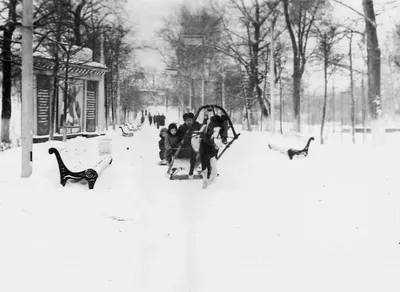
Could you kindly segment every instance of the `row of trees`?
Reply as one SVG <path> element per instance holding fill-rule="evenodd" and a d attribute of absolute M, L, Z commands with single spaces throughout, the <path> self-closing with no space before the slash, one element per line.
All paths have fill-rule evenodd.
<path fill-rule="evenodd" d="M 349 75 L 350 91 L 353 92 L 355 75 L 365 76 L 368 81 L 368 110 L 372 118 L 376 120 L 381 117 L 380 52 L 373 0 L 360 0 L 364 11 L 357 11 L 340 0 L 286 0 L 260 1 L 228 0 L 224 2 L 218 1 L 194 11 L 184 6 L 165 20 L 164 26 L 158 35 L 170 46 L 163 53 L 167 66 L 181 68 L 181 78 L 176 80 L 177 97 L 181 95 L 184 76 L 193 76 L 192 72 L 200 72 L 208 77 L 209 87 L 215 88 L 217 100 L 222 93 L 220 85 L 222 81 L 219 76 L 225 81 L 225 95 L 228 107 L 240 107 L 244 109 L 244 121 L 250 130 L 255 106 L 260 109 L 264 118 L 270 117 L 271 109 L 271 89 L 278 93 L 281 99 L 284 90 L 292 93 L 292 106 L 295 130 L 300 130 L 300 121 L 301 93 L 304 88 L 303 76 L 308 67 L 321 68 L 324 78 L 324 102 L 322 110 L 321 135 L 322 140 L 327 107 L 328 83 L 331 76 L 339 71 L 341 75 Z M 352 20 L 338 22 L 333 15 L 334 4 L 354 11 L 356 16 Z M 184 41 L 184 35 L 202 35 L 203 45 L 187 46 Z M 359 44 L 359 51 L 363 52 L 364 64 L 354 64 L 354 43 Z M 342 46 L 347 39 L 347 50 Z M 352 121 L 354 126 L 355 121 L 353 109 Z M 352 92 L 353 105 L 355 99 Z M 195 82 L 192 77 L 189 82 Z M 219 74 L 215 72 L 222 72 L 226 74 Z"/>
<path fill-rule="evenodd" d="M 130 104 L 126 100 L 132 92 L 137 87 L 134 82 L 126 83 L 133 78 L 126 74 L 124 95 L 120 95 L 120 87 L 121 73 L 131 68 L 136 68 L 137 64 L 130 62 L 134 57 L 133 53 L 135 48 L 130 41 L 135 31 L 129 21 L 124 9 L 125 0 L 35 0 L 34 5 L 34 51 L 49 55 L 54 60 L 53 75 L 53 89 L 50 104 L 50 139 L 53 139 L 56 109 L 58 103 L 66 100 L 69 86 L 72 76 L 68 70 L 72 63 L 82 51 L 83 47 L 90 48 L 93 52 L 92 57 L 84 62 L 99 62 L 105 64 L 108 69 L 105 78 L 106 106 L 106 118 L 110 117 L 114 125 L 118 118 L 116 104 Z M 1 54 L 0 65 L 2 73 L 1 142 L 10 142 L 10 121 L 12 110 L 12 89 L 16 87 L 18 91 L 21 69 L 20 47 L 21 41 L 21 26 L 22 0 L 0 0 L 0 32 L 0 44 Z M 58 100 L 60 92 L 63 100 Z M 64 118 L 66 115 L 66 107 L 64 107 Z"/>

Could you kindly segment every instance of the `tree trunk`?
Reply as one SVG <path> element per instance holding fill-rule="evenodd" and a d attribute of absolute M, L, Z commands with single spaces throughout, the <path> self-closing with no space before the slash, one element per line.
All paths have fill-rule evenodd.
<path fill-rule="evenodd" d="M 380 93 L 381 70 L 381 63 L 380 59 L 381 53 L 378 40 L 377 33 L 375 15 L 374 9 L 373 0 L 363 0 L 363 7 L 365 19 L 366 28 L 367 44 L 368 88 L 368 97 L 369 109 L 372 119 L 376 120 L 381 117 L 381 97 Z"/>
<path fill-rule="evenodd" d="M 361 81 L 361 89 L 362 107 L 362 115 L 363 133 L 363 143 L 367 142 L 366 141 L 366 122 L 367 108 L 365 94 L 365 87 L 364 76 L 363 74 Z"/>
<path fill-rule="evenodd" d="M 12 76 L 11 53 L 11 39 L 13 34 L 13 30 L 8 29 L 4 31 L 4 36 L 1 55 L 3 71 L 2 86 L 2 112 L 1 116 L 2 122 L 1 137 L 1 141 L 6 143 L 10 143 L 10 122 L 12 109 L 11 98 L 12 81 L 11 76 Z"/>
<path fill-rule="evenodd" d="M 66 128 L 67 114 L 67 110 L 68 90 L 69 64 L 69 60 L 70 56 L 69 52 L 65 52 L 67 53 L 66 63 L 65 64 L 64 89 L 64 96 L 63 101 L 64 99 L 63 118 L 63 142 L 66 142 L 67 138 L 66 133 Z"/>
<path fill-rule="evenodd" d="M 1 124 L 1 142 L 7 143 L 11 143 L 10 136 L 10 124 L 12 109 L 11 95 L 12 91 L 12 50 L 11 50 L 13 34 L 15 30 L 16 24 L 16 8 L 17 0 L 9 0 L 9 7 L 7 23 L 4 25 L 3 32 L 3 37 L 0 56 L 2 65 L 2 101 Z"/>
<path fill-rule="evenodd" d="M 324 144 L 324 135 L 323 137 L 324 131 L 324 127 L 326 114 L 327 102 L 327 94 L 328 76 L 327 72 L 328 68 L 328 52 L 325 51 L 324 62 L 324 98 L 322 114 L 321 123 L 320 134 L 320 138 L 321 144 Z"/>
<path fill-rule="evenodd" d="M 293 104 L 294 119 L 293 123 L 294 129 L 295 131 L 300 132 L 301 129 L 300 124 L 300 100 L 301 82 L 302 76 L 299 72 L 294 72 L 293 75 L 293 90 L 292 94 Z"/>
<path fill-rule="evenodd" d="M 283 91 L 282 80 L 280 77 L 279 82 L 279 87 L 280 103 L 280 133 L 283 134 L 283 116 L 282 118 L 283 110 Z"/>
<path fill-rule="evenodd" d="M 115 103 L 114 92 L 114 87 L 113 68 L 113 64 L 111 64 L 110 72 L 109 76 L 110 88 L 109 87 L 110 92 L 110 96 L 111 100 L 110 99 L 111 111 L 111 117 L 112 127 L 115 132 L 115 123 L 116 125 L 115 116 L 115 106 L 114 101 Z"/>
<path fill-rule="evenodd" d="M 352 141 L 354 145 L 355 143 L 355 106 L 354 87 L 353 69 L 352 50 L 352 33 L 350 33 L 349 48 L 349 54 L 350 74 L 350 82 L 351 102 L 351 114 L 352 134 Z"/>
<path fill-rule="evenodd" d="M 335 133 L 335 125 L 336 119 L 335 98 L 335 76 L 333 73 L 332 88 L 332 118 L 333 129 L 332 131 L 334 135 Z"/>
<path fill-rule="evenodd" d="M 109 96 L 108 87 L 108 82 L 109 76 L 108 78 L 108 73 L 105 73 L 104 78 L 104 91 L 105 95 L 104 100 L 104 104 L 105 112 L 104 110 L 105 116 L 105 121 L 106 131 L 108 131 L 109 117 L 109 113 L 108 100 Z"/>
<path fill-rule="evenodd" d="M 56 123 L 56 101 L 58 100 L 59 90 L 59 82 L 58 78 L 59 70 L 59 58 L 58 53 L 56 50 L 53 72 L 53 93 L 50 97 L 50 115 L 49 120 L 50 118 L 49 133 L 49 139 L 50 141 L 54 140 L 54 131 Z"/>
<path fill-rule="evenodd" d="M 78 46 L 82 46 L 81 33 L 80 27 L 81 27 L 83 21 L 81 16 L 82 10 L 86 3 L 86 1 L 80 1 L 80 2 L 79 6 L 78 4 L 75 11 L 74 12 L 74 27 L 73 25 L 74 34 L 75 38 L 74 45 Z"/>

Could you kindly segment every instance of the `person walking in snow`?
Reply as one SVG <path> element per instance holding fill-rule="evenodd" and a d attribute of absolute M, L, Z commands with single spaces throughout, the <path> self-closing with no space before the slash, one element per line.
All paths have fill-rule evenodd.
<path fill-rule="evenodd" d="M 152 124 L 153 118 L 151 114 L 149 112 L 148 114 L 148 118 L 150 127 Z"/>
<path fill-rule="evenodd" d="M 164 127 L 165 125 L 166 118 L 164 114 L 161 114 L 159 118 L 159 120 L 160 126 Z"/>

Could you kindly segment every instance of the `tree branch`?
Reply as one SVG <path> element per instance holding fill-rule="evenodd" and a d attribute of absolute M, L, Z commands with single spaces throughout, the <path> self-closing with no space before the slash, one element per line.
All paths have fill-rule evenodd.
<path fill-rule="evenodd" d="M 362 13 L 358 11 L 350 6 L 338 0 L 332 0 L 335 2 L 348 8 L 359 15 L 363 17 L 375 28 L 377 27 L 377 24 L 372 20 L 366 16 Z"/>

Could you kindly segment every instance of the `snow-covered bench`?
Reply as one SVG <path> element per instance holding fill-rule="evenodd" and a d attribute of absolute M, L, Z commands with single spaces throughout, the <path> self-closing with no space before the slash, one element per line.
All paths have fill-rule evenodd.
<path fill-rule="evenodd" d="M 294 156 L 299 155 L 307 156 L 308 154 L 309 148 L 311 141 L 316 140 L 311 136 L 304 136 L 296 132 L 289 131 L 279 136 L 274 136 L 271 141 L 268 145 L 271 150 L 275 150 L 287 155 L 292 160 Z"/>
<path fill-rule="evenodd" d="M 134 133 L 130 132 L 126 132 L 122 126 L 119 126 L 120 130 L 121 128 L 122 136 L 127 137 L 133 137 Z"/>
<path fill-rule="evenodd" d="M 63 148 L 59 150 L 52 147 L 48 149 L 49 154 L 55 154 L 56 160 L 57 160 L 60 174 L 60 182 L 63 187 L 69 178 L 75 181 L 80 181 L 84 178 L 88 183 L 89 189 L 93 189 L 97 179 L 102 171 L 113 162 L 112 156 L 108 154 L 100 156 L 93 154 L 97 152 L 84 149 Z M 69 168 L 65 165 L 64 160 L 68 162 Z M 63 155 L 64 161 L 63 161 L 61 154 Z"/>
<path fill-rule="evenodd" d="M 131 124 L 125 124 L 125 126 L 129 131 L 134 132 L 138 131 L 138 128 L 134 126 Z"/>

